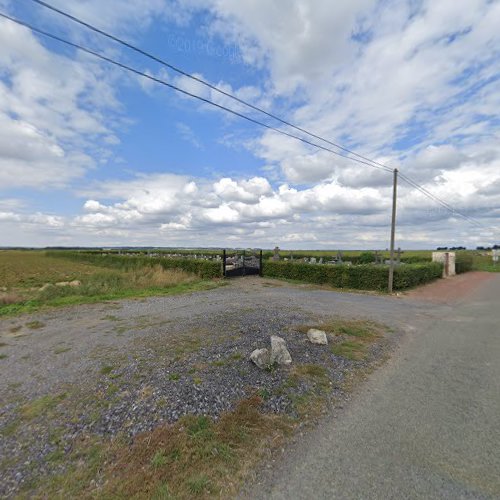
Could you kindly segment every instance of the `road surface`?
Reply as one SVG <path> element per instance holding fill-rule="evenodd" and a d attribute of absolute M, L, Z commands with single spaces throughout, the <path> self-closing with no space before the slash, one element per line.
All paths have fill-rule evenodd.
<path fill-rule="evenodd" d="M 500 274 L 480 282 L 471 294 L 462 293 L 446 306 L 428 303 L 426 315 L 408 315 L 406 319 L 410 330 L 387 365 L 372 375 L 367 383 L 362 385 L 346 408 L 335 418 L 326 419 L 314 432 L 304 437 L 283 454 L 283 458 L 246 492 L 253 498 L 278 499 L 310 499 L 491 498 L 500 498 Z M 412 296 L 404 298 L 400 302 L 419 300 Z"/>

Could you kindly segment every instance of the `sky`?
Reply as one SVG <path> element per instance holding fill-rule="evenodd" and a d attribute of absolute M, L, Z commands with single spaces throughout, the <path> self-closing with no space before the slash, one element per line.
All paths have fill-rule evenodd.
<path fill-rule="evenodd" d="M 321 249 L 385 249 L 389 246 L 393 174 L 336 156 L 252 123 L 47 38 L 0 17 L 0 246 L 180 246 Z M 500 0 L 239 0 L 47 0 L 54 5 L 246 101 L 318 135 L 400 171 L 479 224 L 472 225 L 399 180 L 396 244 L 405 250 L 460 245 L 471 248 L 500 242 Z M 147 74 L 284 131 L 298 133 L 280 123 L 27 0 L 0 0 L 0 11 L 103 54 Z"/>

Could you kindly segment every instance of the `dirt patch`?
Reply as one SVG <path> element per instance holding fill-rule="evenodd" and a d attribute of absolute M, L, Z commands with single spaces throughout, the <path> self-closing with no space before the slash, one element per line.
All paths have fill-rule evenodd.
<path fill-rule="evenodd" d="M 492 279 L 494 275 L 490 273 L 477 271 L 461 274 L 453 277 L 439 280 L 402 294 L 407 298 L 418 299 L 440 303 L 447 303 L 459 301 L 468 297 L 485 281 Z"/>

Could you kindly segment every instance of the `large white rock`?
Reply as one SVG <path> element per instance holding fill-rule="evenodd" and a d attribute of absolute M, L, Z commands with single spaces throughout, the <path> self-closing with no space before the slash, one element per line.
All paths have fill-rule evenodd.
<path fill-rule="evenodd" d="M 270 362 L 271 364 L 286 365 L 291 364 L 292 360 L 291 356 L 287 348 L 285 340 L 283 338 L 276 336 L 271 336 L 271 351 Z"/>
<path fill-rule="evenodd" d="M 250 356 L 250 360 L 258 366 L 259 368 L 264 369 L 269 367 L 271 363 L 270 360 L 270 354 L 268 348 L 263 348 L 261 349 L 257 349 L 252 352 Z"/>
<path fill-rule="evenodd" d="M 309 329 L 307 333 L 308 340 L 312 343 L 315 344 L 326 345 L 328 344 L 328 340 L 325 331 L 320 330 L 316 329 Z"/>

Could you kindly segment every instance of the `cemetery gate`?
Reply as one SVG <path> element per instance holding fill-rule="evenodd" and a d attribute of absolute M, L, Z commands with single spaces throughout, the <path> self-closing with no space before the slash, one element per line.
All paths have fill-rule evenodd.
<path fill-rule="evenodd" d="M 262 250 L 223 250 L 223 275 L 226 277 L 231 277 L 251 275 L 262 275 Z"/>

